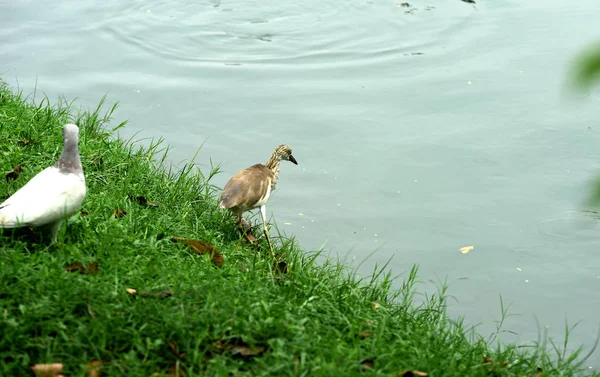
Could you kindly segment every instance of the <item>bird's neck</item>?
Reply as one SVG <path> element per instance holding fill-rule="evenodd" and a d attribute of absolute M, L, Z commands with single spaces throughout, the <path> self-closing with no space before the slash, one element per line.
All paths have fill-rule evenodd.
<path fill-rule="evenodd" d="M 77 140 L 66 140 L 64 144 L 62 152 L 60 157 L 56 163 L 55 166 L 61 170 L 68 170 L 78 172 L 78 173 L 83 171 L 79 153 L 78 150 Z"/>
<path fill-rule="evenodd" d="M 277 182 L 280 169 L 280 160 L 276 153 L 273 153 L 273 154 L 270 158 L 266 164 L 266 166 L 272 173 L 272 177 L 271 190 L 274 190 Z"/>

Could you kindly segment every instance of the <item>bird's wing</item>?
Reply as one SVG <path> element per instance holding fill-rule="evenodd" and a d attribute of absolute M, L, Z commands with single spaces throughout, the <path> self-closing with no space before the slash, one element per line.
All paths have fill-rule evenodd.
<path fill-rule="evenodd" d="M 0 205 L 0 227 L 8 228 L 26 225 L 41 225 L 50 223 L 71 215 L 79 208 L 85 196 L 86 189 L 84 180 L 80 175 L 60 173 L 56 167 L 49 167 L 35 176 L 13 195 Z"/>
<path fill-rule="evenodd" d="M 272 172 L 264 165 L 260 164 L 256 164 L 235 174 L 227 183 L 224 188 L 221 196 L 220 207 L 225 209 L 228 208 L 238 207 L 241 209 L 248 209 L 255 208 L 259 202 L 267 196 L 270 191 L 270 185 L 272 178 Z"/>

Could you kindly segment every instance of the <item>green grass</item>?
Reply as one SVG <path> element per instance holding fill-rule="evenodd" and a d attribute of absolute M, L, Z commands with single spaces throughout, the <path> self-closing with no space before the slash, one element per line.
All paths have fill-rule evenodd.
<path fill-rule="evenodd" d="M 52 164 L 61 152 L 61 126 L 68 121 L 77 122 L 81 131 L 80 149 L 89 192 L 81 210 L 85 214 L 72 217 L 59 233 L 59 243 L 52 245 L 43 229 L 0 230 L 0 376 L 31 375 L 31 365 L 39 363 L 63 363 L 65 376 L 84 376 L 86 363 L 102 360 L 102 376 L 146 376 L 166 374 L 175 367 L 191 376 L 349 376 L 360 375 L 399 376 L 403 370 L 419 370 L 434 376 L 534 376 L 541 369 L 544 376 L 582 375 L 582 349 L 569 355 L 545 342 L 525 348 L 485 340 L 461 322 L 447 318 L 445 286 L 435 296 L 419 296 L 415 266 L 404 278 L 401 288 L 393 291 L 391 275 L 378 268 L 370 278 L 361 279 L 351 270 L 331 260 L 317 262 L 318 253 L 299 250 L 292 238 L 273 239 L 280 259 L 285 260 L 289 273 L 282 273 L 268 254 L 242 242 L 231 217 L 217 208 L 218 190 L 209 183 L 218 167 L 203 175 L 192 162 L 178 170 L 164 168 L 167 150 L 159 141 L 142 148 L 113 136 L 109 119 L 115 107 L 79 113 L 65 100 L 51 107 L 45 98 L 38 105 L 3 86 L 0 90 L 0 172 L 8 173 L 19 164 L 23 169 L 16 180 L 0 181 L 0 200 L 7 197 L 43 168 Z M 207 241 L 219 249 L 226 261 L 217 268 L 208 256 L 198 255 L 183 244 L 170 242 L 172 236 Z M 97 273 L 79 273 L 64 270 L 75 261 L 87 266 L 97 262 Z M 143 206 L 130 197 L 143 196 L 158 207 Z M 113 215 L 115 209 L 127 211 L 122 218 Z M 128 294 L 127 288 L 137 289 L 137 295 Z"/>

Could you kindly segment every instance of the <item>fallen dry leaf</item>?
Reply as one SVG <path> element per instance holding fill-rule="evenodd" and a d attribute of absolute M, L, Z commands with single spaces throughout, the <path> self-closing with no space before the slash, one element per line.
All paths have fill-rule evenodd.
<path fill-rule="evenodd" d="M 103 165 L 103 156 L 98 156 L 93 154 L 93 155 L 90 156 L 93 157 L 92 162 L 94 164 L 100 166 L 98 165 Z"/>
<path fill-rule="evenodd" d="M 164 298 L 171 297 L 174 293 L 169 289 L 165 290 L 156 292 L 142 291 L 139 294 L 140 296 L 145 297 Z"/>
<path fill-rule="evenodd" d="M 359 335 L 361 339 L 365 339 L 373 336 L 373 334 L 371 333 L 365 332 L 361 332 Z"/>
<path fill-rule="evenodd" d="M 137 291 L 135 289 L 131 288 L 126 288 L 126 292 L 132 295 L 133 295 L 137 294 Z"/>
<path fill-rule="evenodd" d="M 428 373 L 419 371 L 411 370 L 405 370 L 396 375 L 399 377 L 415 377 L 413 376 L 422 377 L 427 377 L 428 375 Z"/>
<path fill-rule="evenodd" d="M 11 181 L 11 180 L 13 181 L 19 178 L 19 173 L 14 171 L 10 171 L 12 172 L 7 173 L 5 178 L 7 183 Z"/>
<path fill-rule="evenodd" d="M 399 3 L 398 2 L 397 7 L 409 7 L 410 5 L 411 4 L 404 2 L 406 3 Z"/>
<path fill-rule="evenodd" d="M 85 268 L 83 264 L 79 262 L 74 262 L 64 267 L 65 271 L 70 272 L 78 272 L 83 273 L 85 272 Z"/>
<path fill-rule="evenodd" d="M 87 266 L 87 270 L 89 274 L 97 274 L 98 270 L 98 262 L 96 261 L 94 261 Z"/>
<path fill-rule="evenodd" d="M 364 321 L 364 325 L 368 327 L 374 328 L 376 325 L 377 324 L 373 321 L 368 319 Z"/>
<path fill-rule="evenodd" d="M 56 377 L 60 376 L 63 369 L 63 363 L 53 363 L 51 364 L 37 364 L 31 367 L 34 373 L 37 377 Z"/>
<path fill-rule="evenodd" d="M 168 370 L 167 375 L 172 376 L 181 377 L 184 375 L 185 371 L 184 367 L 178 363 L 173 365 L 172 364 L 169 368 L 169 372 Z"/>
<path fill-rule="evenodd" d="M 215 347 L 220 351 L 229 351 L 235 356 L 248 357 L 252 357 L 260 355 L 266 351 L 266 346 L 256 345 L 254 347 L 250 347 L 246 342 L 239 338 L 233 338 L 226 341 L 219 340 L 215 343 Z"/>
<path fill-rule="evenodd" d="M 149 207 L 157 207 L 157 204 L 153 203 L 148 201 L 146 197 L 142 196 L 138 196 L 134 197 L 131 195 L 129 196 L 130 200 L 135 200 L 139 205 Z"/>
<path fill-rule="evenodd" d="M 100 372 L 102 365 L 102 361 L 98 360 L 86 364 L 86 371 L 88 376 L 91 377 L 98 377 L 100 376 Z"/>
<path fill-rule="evenodd" d="M 6 140 L 15 141 L 22 144 L 22 148 L 23 147 L 29 144 L 30 142 L 31 141 L 26 139 L 22 140 L 17 139 L 9 138 Z"/>
<path fill-rule="evenodd" d="M 374 367 L 374 359 L 365 359 L 367 360 L 363 360 L 360 364 L 361 364 L 361 369 L 364 371 L 372 370 Z"/>
<path fill-rule="evenodd" d="M 116 218 L 120 218 L 126 215 L 128 213 L 124 210 L 120 209 L 115 209 L 113 212 L 114 217 Z"/>
<path fill-rule="evenodd" d="M 285 261 L 281 261 L 276 264 L 276 272 L 284 274 L 289 274 L 289 272 L 290 272 L 287 264 Z"/>
<path fill-rule="evenodd" d="M 167 345 L 169 349 L 173 354 L 174 355 L 180 359 L 184 359 L 186 355 L 186 353 L 184 352 L 178 352 L 177 347 L 174 343 L 170 342 Z"/>
<path fill-rule="evenodd" d="M 459 249 L 459 250 L 461 253 L 465 254 L 469 253 L 473 248 L 474 250 L 474 246 L 466 246 Z"/>
<path fill-rule="evenodd" d="M 486 364 L 488 370 L 488 374 L 494 371 L 497 371 L 498 368 L 505 368 L 509 367 L 507 362 L 503 362 L 501 363 L 494 360 L 488 357 L 484 357 L 482 362 L 484 363 L 482 364 Z"/>
<path fill-rule="evenodd" d="M 65 271 L 70 272 L 78 272 L 82 274 L 96 274 L 98 271 L 98 263 L 99 262 L 95 261 L 91 263 L 86 267 L 80 262 L 74 262 L 64 267 Z"/>
<path fill-rule="evenodd" d="M 18 165 L 14 167 L 13 171 L 10 172 L 6 174 L 6 181 L 7 183 L 11 181 L 12 179 L 13 181 L 19 178 L 19 173 L 23 170 L 21 165 Z"/>
<path fill-rule="evenodd" d="M 219 251 L 210 243 L 198 240 L 192 240 L 179 237 L 172 237 L 171 240 L 173 242 L 179 242 L 184 244 L 188 246 L 198 254 L 202 255 L 206 254 L 210 255 L 213 263 L 218 267 L 219 267 L 224 263 L 224 259 Z"/>
<path fill-rule="evenodd" d="M 96 316 L 94 312 L 93 312 L 90 304 L 88 302 L 87 306 L 88 314 L 91 316 L 89 317 L 95 318 Z"/>
<path fill-rule="evenodd" d="M 380 304 L 376 301 L 374 301 L 373 303 L 372 301 L 372 306 L 374 309 L 378 309 L 380 308 Z"/>

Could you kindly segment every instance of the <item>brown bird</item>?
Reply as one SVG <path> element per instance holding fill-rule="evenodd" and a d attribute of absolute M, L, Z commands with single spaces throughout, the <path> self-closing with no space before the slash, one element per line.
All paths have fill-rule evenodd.
<path fill-rule="evenodd" d="M 292 155 L 292 149 L 287 145 L 284 144 L 277 147 L 266 164 L 256 164 L 235 174 L 227 183 L 224 188 L 221 197 L 219 205 L 220 209 L 229 209 L 239 223 L 243 221 L 242 214 L 245 212 L 259 207 L 263 223 L 265 236 L 270 250 L 273 255 L 273 252 L 268 232 L 266 217 L 266 204 L 271 194 L 276 186 L 280 169 L 280 161 L 285 160 L 289 161 L 297 165 L 297 161 Z"/>

